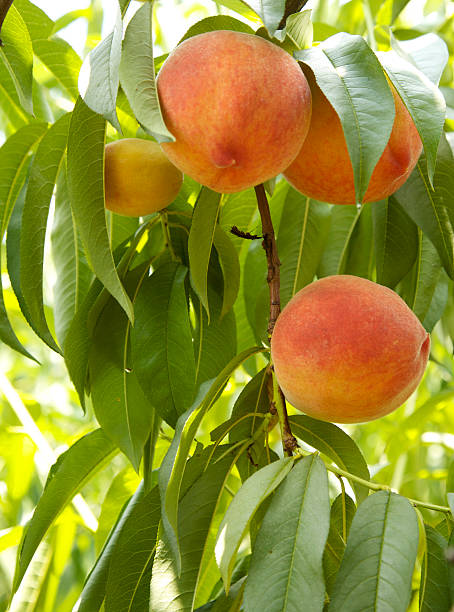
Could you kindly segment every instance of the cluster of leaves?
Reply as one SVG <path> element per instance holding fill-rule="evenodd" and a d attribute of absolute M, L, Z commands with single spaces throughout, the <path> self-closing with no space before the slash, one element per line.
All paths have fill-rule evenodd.
<path fill-rule="evenodd" d="M 13 587 L 16 601 L 40 557 L 49 559 L 31 609 L 68 609 L 80 595 L 79 611 L 104 610 L 298 610 L 303 600 L 307 610 L 365 610 L 378 604 L 403 612 L 409 605 L 448 611 L 453 602 L 453 569 L 445 555 L 453 530 L 454 467 L 443 453 L 441 475 L 430 478 L 429 496 L 417 483 L 433 463 L 428 446 L 422 444 L 425 423 L 440 432 L 452 430 L 454 415 L 447 407 L 454 394 L 452 369 L 454 248 L 454 171 L 452 117 L 454 40 L 445 17 L 434 32 L 408 28 L 397 18 L 407 3 L 350 1 L 331 10 L 320 1 L 311 15 L 293 2 L 227 0 L 220 2 L 250 23 L 222 13 L 199 21 L 182 38 L 219 28 L 254 33 L 253 23 L 262 20 L 256 34 L 271 38 L 310 66 L 341 119 L 353 164 L 357 197 L 361 198 L 391 130 L 394 111 L 385 72 L 411 112 L 424 144 L 424 153 L 407 183 L 386 201 L 356 208 L 313 201 L 294 191 L 284 180 L 268 186 L 281 266 L 281 304 L 316 277 L 345 273 L 371 278 L 398 291 L 433 335 L 431 377 L 421 386 L 415 410 L 403 408 L 373 427 L 381 433 L 383 446 L 378 449 L 367 426 L 356 431 L 359 444 L 337 426 L 300 415 L 290 415 L 291 428 L 303 447 L 298 457 L 279 458 L 270 410 L 267 324 L 269 305 L 265 258 L 261 244 L 229 233 L 233 225 L 253 235 L 262 233 L 253 190 L 222 197 L 186 178 L 179 196 L 167 210 L 139 221 L 105 213 L 103 189 L 104 141 L 124 135 L 163 140 L 171 138 L 161 118 L 154 78 L 166 56 L 152 54 L 153 3 L 145 3 L 122 30 L 129 2 L 121 1 L 113 30 L 83 61 L 56 32 L 80 14 L 55 22 L 28 0 L 16 0 L 3 21 L 0 71 L 1 121 L 6 140 L 0 150 L 0 232 L 6 239 L 7 275 L 23 316 L 40 340 L 62 357 L 83 408 L 94 411 L 99 427 L 77 440 L 54 464 L 27 527 L 0 535 L 0 550 L 21 541 Z M 121 449 L 132 467 L 119 472 L 105 498 L 96 535 L 96 561 L 81 590 L 55 580 L 55 572 L 66 564 L 83 507 L 69 503 Z M 9 304 L 0 289 L 0 338 L 5 345 L 32 359 L 8 319 Z M 45 303 L 45 241 L 49 226 L 56 277 L 51 309 Z M 67 542 L 56 559 L 45 547 Z M 63 96 L 73 110 L 65 113 L 56 101 Z M 371 480 L 369 466 L 383 461 L 387 459 Z M 228 393 L 232 382 L 243 389 L 236 398 Z M 55 212 L 49 214 L 55 193 Z"/>

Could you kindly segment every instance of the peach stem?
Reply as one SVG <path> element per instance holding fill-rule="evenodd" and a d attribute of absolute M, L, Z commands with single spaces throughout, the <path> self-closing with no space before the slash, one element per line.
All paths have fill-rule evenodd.
<path fill-rule="evenodd" d="M 281 264 L 279 260 L 274 230 L 271 217 L 269 205 L 263 184 L 259 184 L 255 188 L 258 206 L 262 224 L 263 241 L 262 245 L 266 253 L 268 269 L 267 280 L 269 286 L 270 296 L 270 314 L 268 326 L 268 335 L 270 340 L 273 332 L 276 321 L 281 311 L 280 302 L 280 273 L 279 268 Z M 269 390 L 270 405 L 276 408 L 278 414 L 284 453 L 288 456 L 292 456 L 293 452 L 298 446 L 296 439 L 292 434 L 287 414 L 285 397 L 277 382 L 273 370 L 273 390 Z"/>

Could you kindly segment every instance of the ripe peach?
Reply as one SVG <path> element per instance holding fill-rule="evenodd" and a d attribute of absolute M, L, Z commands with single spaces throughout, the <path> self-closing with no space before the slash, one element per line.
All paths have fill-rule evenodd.
<path fill-rule="evenodd" d="M 106 208 L 116 213 L 127 216 L 143 216 L 161 210 L 172 202 L 176 197 L 181 187 L 183 178 L 182 174 L 167 158 L 157 143 L 139 138 L 125 138 L 108 144 L 105 148 L 105 202 Z"/>
<path fill-rule="evenodd" d="M 261 183 L 277 175 L 287 167 L 297 155 L 309 127 L 311 108 L 311 95 L 307 81 L 299 65 L 288 53 L 261 37 L 239 32 L 219 30 L 194 36 L 180 44 L 165 61 L 157 77 L 157 85 L 164 121 L 177 141 L 161 144 L 164 150 L 172 162 L 184 172 L 202 184 L 220 193 L 236 192 Z"/>
<path fill-rule="evenodd" d="M 293 163 L 283 172 L 286 179 L 299 191 L 309 197 L 334 204 L 356 204 L 353 170 L 340 120 L 336 112 L 315 81 L 313 73 L 306 68 L 306 75 L 312 90 L 312 116 L 309 131 L 300 151 Z M 416 164 L 422 150 L 422 142 L 409 113 L 393 86 L 391 86 L 396 112 L 393 127 L 390 138 L 372 174 L 368 188 L 363 199 L 364 202 L 374 202 L 385 198 L 392 194 L 406 181 Z"/>
<path fill-rule="evenodd" d="M 287 399 L 294 407 L 318 419 L 342 423 L 366 422 L 387 414 L 400 406 L 417 387 L 425 369 L 430 349 L 430 338 L 416 316 L 396 293 L 385 287 L 365 279 L 347 275 L 324 277 L 303 288 L 291 299 L 278 318 L 272 335 L 271 351 L 276 377 Z"/>

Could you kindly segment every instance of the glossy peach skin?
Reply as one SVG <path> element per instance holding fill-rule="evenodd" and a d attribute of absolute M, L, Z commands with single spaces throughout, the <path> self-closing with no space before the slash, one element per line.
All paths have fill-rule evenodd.
<path fill-rule="evenodd" d="M 164 122 L 177 141 L 162 144 L 162 148 L 175 165 L 198 182 L 220 193 L 236 192 L 256 185 L 275 176 L 285 169 L 297 155 L 309 127 L 311 108 L 311 95 L 307 81 L 298 63 L 288 53 L 256 35 L 221 30 L 198 35 L 183 42 L 173 51 L 164 63 L 157 77 L 157 86 Z"/>
<path fill-rule="evenodd" d="M 341 423 L 366 422 L 385 415 L 399 407 L 417 387 L 425 370 L 430 348 L 430 338 L 418 319 L 401 298 L 392 290 L 362 278 L 346 275 L 327 277 L 312 283 L 301 290 L 291 299 L 278 318 L 272 335 L 271 350 L 277 380 L 289 402 L 296 408 L 317 419 Z"/>
<path fill-rule="evenodd" d="M 105 204 L 107 209 L 125 216 L 143 216 L 161 210 L 173 202 L 182 186 L 183 174 L 167 158 L 157 143 L 143 139 L 135 138 L 126 138 L 109 143 L 105 148 Z"/>
<path fill-rule="evenodd" d="M 298 191 L 311 198 L 335 204 L 356 204 L 353 170 L 340 120 L 337 114 L 315 81 L 314 75 L 309 69 L 305 69 L 312 93 L 312 117 L 309 131 L 295 160 L 284 172 L 284 176 Z M 363 202 L 374 202 L 385 198 L 392 194 L 406 181 L 416 164 L 422 150 L 422 142 L 409 113 L 393 86 L 391 86 L 395 104 L 396 114 L 390 138 L 386 147 L 374 170 Z"/>

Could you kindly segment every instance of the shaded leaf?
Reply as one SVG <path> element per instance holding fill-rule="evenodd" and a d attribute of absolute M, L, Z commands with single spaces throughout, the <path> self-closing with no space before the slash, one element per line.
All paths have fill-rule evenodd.
<path fill-rule="evenodd" d="M 339 467 L 365 480 L 370 480 L 369 468 L 360 450 L 352 438 L 339 427 L 331 423 L 318 420 L 306 415 L 291 415 L 289 419 L 294 435 L 301 439 L 308 444 L 326 455 Z M 368 488 L 353 481 L 350 482 L 359 503 L 368 496 Z"/>
<path fill-rule="evenodd" d="M 44 312 L 43 293 L 43 277 L 44 247 L 49 209 L 54 188 L 61 166 L 66 148 L 70 114 L 65 114 L 51 126 L 40 142 L 31 166 L 22 220 L 22 226 L 20 246 L 20 266 L 21 288 L 24 299 L 27 305 L 33 327 L 41 338 L 54 350 L 60 351 L 48 327 Z"/>
<path fill-rule="evenodd" d="M 331 223 L 326 241 L 326 246 L 323 251 L 317 275 L 320 277 L 344 273 L 345 268 L 348 257 L 349 249 L 354 230 L 357 224 L 363 209 L 357 212 L 356 207 L 347 205 L 341 206 L 333 206 L 331 209 Z"/>
<path fill-rule="evenodd" d="M 146 397 L 156 409 L 161 417 L 174 427 L 178 418 L 191 404 L 194 396 L 196 372 L 194 353 L 185 288 L 185 280 L 187 273 L 187 268 L 171 261 L 157 269 L 152 276 L 145 278 L 135 298 L 136 321 L 131 333 L 131 351 L 132 367 Z"/>
<path fill-rule="evenodd" d="M 276 488 L 289 472 L 293 464 L 294 458 L 285 458 L 264 467 L 246 480 L 231 502 L 219 526 L 215 551 L 217 563 L 221 573 L 226 593 L 229 590 L 233 568 L 238 550 L 244 538 L 251 520 L 253 516 L 261 504 Z"/>
<path fill-rule="evenodd" d="M 395 612 L 406 612 L 410 600 L 412 575 L 418 547 L 418 524 L 415 512 L 408 500 L 390 492 L 381 491 L 370 496 L 359 506 L 352 523 L 344 556 L 337 577 L 328 611 L 348 610 L 350 612 L 362 612 L 367 609 L 386 608 Z"/>
<path fill-rule="evenodd" d="M 436 530 L 429 525 L 425 524 L 426 546 L 426 550 L 421 571 L 421 579 L 419 595 L 420 603 L 420 610 L 423 612 L 448 612 L 451 606 L 451 602 L 449 580 L 448 567 L 445 552 L 447 548 L 447 541 Z"/>
<path fill-rule="evenodd" d="M 206 187 L 203 187 L 200 193 L 195 206 L 193 214 L 188 243 L 191 283 L 194 289 L 202 303 L 209 317 L 210 317 L 207 292 L 207 284 L 208 270 L 215 234 L 221 201 L 221 194 L 212 191 Z"/>
<path fill-rule="evenodd" d="M 174 436 L 167 453 L 162 462 L 159 475 L 159 483 L 162 500 L 162 520 L 170 548 L 174 557 L 178 574 L 181 568 L 181 562 L 179 550 L 177 525 L 178 517 L 178 501 L 181 484 L 189 451 L 200 424 L 207 411 L 211 408 L 219 397 L 233 372 L 252 355 L 263 351 L 262 347 L 253 347 L 235 356 L 217 377 L 214 381 L 208 381 L 202 384 L 192 407 L 181 416 L 176 424 Z"/>
<path fill-rule="evenodd" d="M 211 463 L 180 499 L 179 505 L 178 528 L 181 557 L 181 571 L 179 575 L 165 534 L 159 544 L 154 563 L 150 591 L 151 608 L 169 612 L 190 611 L 194 609 L 195 596 L 202 576 L 203 559 L 206 555 L 213 557 L 214 542 L 210 537 L 210 527 L 225 486 L 225 482 L 233 464 L 234 457 L 231 453 L 222 459 Z"/>
<path fill-rule="evenodd" d="M 78 612 L 94 612 L 100 609 L 106 595 L 106 590 L 109 570 L 111 559 L 122 531 L 131 514 L 144 497 L 143 485 L 141 483 L 136 491 L 129 501 L 124 507 L 116 522 L 102 551 L 98 557 L 85 582 L 84 587 L 79 600 Z"/>
<path fill-rule="evenodd" d="M 223 306 L 222 304 L 221 318 L 225 316 L 231 309 L 237 297 L 240 283 L 240 264 L 237 252 L 229 236 L 217 225 L 215 228 L 213 242 L 218 256 L 224 279 Z"/>
<path fill-rule="evenodd" d="M 418 229 L 393 196 L 392 196 L 386 200 L 373 204 L 372 211 L 376 264 L 377 282 L 391 288 L 395 287 L 409 271 L 413 265 L 418 253 Z"/>
<path fill-rule="evenodd" d="M 331 507 L 330 522 L 329 532 L 323 557 L 323 566 L 325 579 L 326 591 L 330 597 L 335 583 L 337 573 L 345 550 L 346 542 L 353 517 L 356 511 L 356 506 L 352 499 L 347 495 L 340 494 L 334 501 Z"/>
<path fill-rule="evenodd" d="M 197 298 L 193 297 L 194 306 L 196 313 L 196 326 L 194 332 L 194 346 L 196 350 L 196 385 L 198 386 L 205 381 L 216 377 L 219 373 L 236 354 L 236 328 L 235 317 L 232 311 L 221 318 L 222 298 L 209 286 L 208 292 L 211 314 L 210 323 L 201 303 Z"/>
<path fill-rule="evenodd" d="M 277 240 L 277 246 L 282 266 L 281 279 L 281 303 L 283 308 L 296 292 L 312 281 L 317 270 L 330 223 L 330 206 L 311 199 L 290 188 L 284 204 Z"/>
<path fill-rule="evenodd" d="M 87 293 L 93 276 L 92 272 L 87 263 L 79 235 L 74 220 L 69 198 L 66 181 L 66 167 L 59 175 L 55 198 L 55 210 L 51 237 L 52 257 L 56 272 L 56 280 L 53 288 L 54 298 L 54 318 L 55 330 L 60 346 L 64 346 L 68 330 L 75 315 Z"/>
<path fill-rule="evenodd" d="M 303 600 L 305 611 L 309 612 L 322 610 L 325 594 L 322 558 L 329 529 L 329 502 L 328 479 L 325 467 L 321 459 L 316 454 L 299 460 L 276 491 L 263 520 L 252 554 L 244 595 L 244 607 L 247 612 L 262 609 L 270 612 L 299 611 Z"/>
<path fill-rule="evenodd" d="M 106 609 L 112 612 L 122 612 L 126 610 L 133 612 L 142 612 L 148 609 L 149 601 L 150 582 L 153 558 L 156 548 L 161 506 L 158 486 L 157 486 L 134 505 L 123 524 L 111 556 L 106 587 L 106 596 L 105 603 Z"/>
<path fill-rule="evenodd" d="M 144 394 L 140 385 L 136 371 L 131 367 L 128 344 L 130 329 L 129 321 L 115 301 L 109 300 L 100 317 L 94 331 L 89 360 L 89 368 L 92 403 L 98 421 L 105 432 L 128 457 L 136 470 L 138 471 L 144 445 L 150 431 L 154 416 L 154 406 Z"/>

